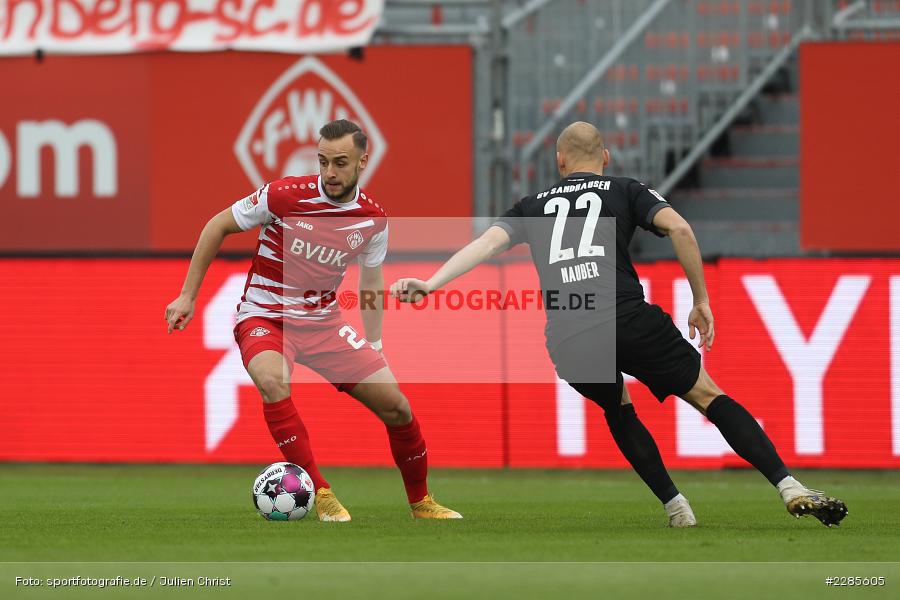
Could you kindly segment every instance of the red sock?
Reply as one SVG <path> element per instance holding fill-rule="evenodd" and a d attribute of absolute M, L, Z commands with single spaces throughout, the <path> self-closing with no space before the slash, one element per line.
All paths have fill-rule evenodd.
<path fill-rule="evenodd" d="M 316 491 L 322 487 L 329 488 L 330 486 L 318 469 L 313 456 L 310 446 L 308 433 L 290 397 L 273 403 L 264 403 L 263 408 L 266 421 L 271 434 L 285 460 L 298 465 L 307 471 L 314 484 Z"/>
<path fill-rule="evenodd" d="M 427 485 L 427 464 L 426 445 L 417 420 L 414 415 L 412 421 L 408 424 L 396 426 L 386 426 L 393 458 L 401 473 L 409 502 L 413 503 L 421 500 L 428 494 Z"/>

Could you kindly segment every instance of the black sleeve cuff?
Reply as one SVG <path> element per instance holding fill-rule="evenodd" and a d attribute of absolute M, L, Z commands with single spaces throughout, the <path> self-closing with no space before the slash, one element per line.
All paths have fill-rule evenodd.
<path fill-rule="evenodd" d="M 497 220 L 491 225 L 499 227 L 505 231 L 506 231 L 510 238 L 510 247 L 511 247 L 519 243 L 520 241 L 517 237 L 516 232 L 513 226 L 506 222 L 502 220 Z"/>
<path fill-rule="evenodd" d="M 664 208 L 670 207 L 669 202 L 659 202 L 650 208 L 646 217 L 645 229 L 659 237 L 665 237 L 665 235 L 658 230 L 653 224 L 653 219 L 658 212 Z"/>

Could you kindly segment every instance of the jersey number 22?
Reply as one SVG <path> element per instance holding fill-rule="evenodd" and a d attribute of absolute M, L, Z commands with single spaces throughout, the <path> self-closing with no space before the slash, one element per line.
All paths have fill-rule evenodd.
<path fill-rule="evenodd" d="M 605 256 L 605 249 L 603 245 L 591 245 L 602 205 L 602 199 L 595 192 L 587 192 L 578 197 L 575 204 L 576 209 L 588 208 L 578 249 L 577 257 Z M 544 214 L 556 214 L 551 237 L 549 264 L 553 264 L 559 261 L 570 260 L 576 257 L 573 248 L 561 248 L 563 233 L 570 207 L 570 201 L 564 197 L 554 197 L 547 202 L 544 207 Z"/>

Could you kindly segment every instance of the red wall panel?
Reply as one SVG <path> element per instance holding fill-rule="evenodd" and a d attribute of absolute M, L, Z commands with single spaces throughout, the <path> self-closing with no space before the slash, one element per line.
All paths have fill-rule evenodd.
<path fill-rule="evenodd" d="M 895 143 L 900 136 L 900 80 L 895 75 L 900 59 L 900 42 L 841 42 L 837 43 L 805 43 L 800 50 L 801 150 L 801 244 L 806 249 L 846 251 L 867 251 L 900 250 L 895 224 L 900 218 L 900 200 L 894 180 L 900 154 Z"/>
<path fill-rule="evenodd" d="M 50 56 L 39 64 L 32 58 L 7 58 L 0 61 L 0 79 L 17 93 L 2 95 L 0 115 L 0 208 L 16 217 L 0 222 L 0 250 L 192 250 L 197 239 L 198 225 L 267 181 L 285 174 L 316 173 L 317 128 L 333 118 L 354 118 L 370 135 L 370 165 L 364 187 L 388 208 L 391 216 L 467 216 L 471 214 L 472 169 L 471 50 L 467 47 L 367 47 L 363 61 L 340 55 L 313 57 L 258 53 L 150 54 L 90 57 Z M 36 145 L 41 156 L 40 183 L 33 197 L 24 187 Z M 229 238 L 224 245 L 227 250 L 252 250 L 256 238 L 248 235 Z M 97 189 L 91 172 L 96 168 L 114 179 L 112 195 Z M 51 135 L 57 141 L 67 137 L 72 144 L 52 146 L 41 134 L 53 120 L 66 130 Z M 68 159 L 77 166 L 78 180 L 57 170 Z M 257 181 L 239 157 L 241 148 L 261 179 Z M 57 188 L 62 180 L 73 182 L 73 196 Z M 91 124 L 92 132 L 84 133 L 85 122 Z"/>
<path fill-rule="evenodd" d="M 1 295 L 15 300 L 19 317 L 10 320 L 0 352 L 0 459 L 94 461 L 258 462 L 278 458 L 262 417 L 260 400 L 238 361 L 232 361 L 223 378 L 214 375 L 233 348 L 231 325 L 240 290 L 250 262 L 216 262 L 209 271 L 198 301 L 196 318 L 188 329 L 170 336 L 165 333 L 164 308 L 176 295 L 188 263 L 182 260 L 0 260 Z M 429 457 L 432 464 L 495 466 L 502 464 L 501 384 L 495 383 L 463 384 L 413 383 L 404 385 L 430 441 Z M 360 404 L 300 368 L 294 398 L 307 423 L 317 454 L 325 464 L 389 464 L 391 460 L 383 425 Z M 210 413 L 225 410 L 229 393 L 237 393 L 237 418 L 214 448 L 206 448 Z M 406 355 L 398 349 L 389 358 L 399 374 L 410 371 L 403 363 L 423 361 L 413 346 Z M 474 328 L 455 328 L 462 333 L 477 333 Z M 408 319 L 407 335 L 418 326 Z M 393 267 L 386 276 L 398 276 L 401 270 Z M 385 326 L 393 327 L 390 312 Z M 432 381 L 446 380 L 438 373 Z M 384 337 L 390 346 L 393 333 Z M 411 374 L 427 371 L 419 366 Z"/>
<path fill-rule="evenodd" d="M 194 320 L 185 332 L 166 335 L 163 309 L 180 287 L 187 260 L 77 260 L 0 260 L 0 291 L 16 317 L 6 320 L 0 354 L 0 460 L 219 462 L 264 462 L 279 457 L 262 420 L 259 400 L 236 356 L 230 329 L 248 262 L 217 261 L 206 278 Z M 790 466 L 900 467 L 900 260 L 723 260 L 706 268 L 717 329 L 716 344 L 703 360 L 715 381 L 756 415 Z M 475 310 L 414 310 L 404 304 L 385 311 L 385 353 L 423 424 L 434 466 L 621 467 L 625 465 L 607 431 L 601 410 L 557 384 L 543 344 L 540 314 Z M 362 407 L 300 367 L 293 396 L 309 428 L 315 452 L 324 465 L 391 465 L 382 425 Z M 632 398 L 670 467 L 714 467 L 743 464 L 724 444 L 714 427 L 680 400 L 659 404 L 639 382 L 628 382 Z M 638 266 L 648 296 L 683 323 L 691 302 L 686 282 L 676 263 Z M 527 287 L 533 274 L 530 264 L 482 266 L 460 280 L 460 291 L 487 289 L 514 281 Z M 387 263 L 385 278 L 432 273 L 437 263 Z M 356 310 L 347 310 L 348 321 L 358 323 Z M 532 380 L 524 384 L 522 365 L 526 366 Z"/>
<path fill-rule="evenodd" d="M 150 189 L 151 127 L 149 82 L 143 67 L 148 58 L 115 56 L 96 64 L 87 59 L 55 58 L 38 65 L 33 58 L 5 58 L 0 61 L 0 76 L 4 90 L 0 99 L 0 207 L 13 217 L 0 221 L 0 250 L 31 250 L 149 248 Z M 107 195 L 93 171 L 101 169 L 103 181 L 112 178 L 113 195 Z M 67 160 L 77 165 L 73 173 L 59 170 Z M 81 124 L 82 132 L 68 128 L 68 134 L 59 130 Z M 95 145 L 81 144 L 90 138 Z M 30 183 L 32 175 L 38 185 Z"/>

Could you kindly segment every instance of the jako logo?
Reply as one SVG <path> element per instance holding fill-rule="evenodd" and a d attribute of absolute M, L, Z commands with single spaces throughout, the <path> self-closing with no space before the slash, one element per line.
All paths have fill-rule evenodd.
<path fill-rule="evenodd" d="M 412 456 L 405 459 L 405 462 L 411 462 L 419 459 L 424 458 L 427 452 L 426 448 L 423 452 L 417 455 Z"/>
<path fill-rule="evenodd" d="M 363 186 L 376 170 L 387 151 L 387 144 L 376 124 L 361 102 L 347 85 L 321 61 L 310 56 L 300 60 L 280 76 L 263 95 L 254 108 L 235 142 L 234 151 L 250 182 L 257 187 L 286 175 L 304 175 L 318 172 L 317 146 L 320 127 L 331 120 L 344 118 L 356 122 L 367 133 L 369 140 L 369 161 L 359 180 Z"/>
<path fill-rule="evenodd" d="M 298 221 L 297 226 L 304 229 L 309 231 L 313 230 L 313 226 L 303 221 Z"/>
<path fill-rule="evenodd" d="M 287 439 L 278 443 L 279 448 L 291 443 L 295 442 L 297 440 L 297 436 L 294 435 Z"/>
<path fill-rule="evenodd" d="M 75 197 L 80 195 L 79 166 L 80 148 L 84 147 L 90 150 L 93 175 L 93 195 L 97 197 L 112 197 L 118 193 L 118 165 L 116 140 L 108 125 L 93 119 L 83 119 L 68 125 L 58 120 L 34 121 L 22 121 L 17 124 L 15 149 L 16 175 L 16 193 L 18 197 L 31 198 L 42 196 L 41 156 L 44 149 L 49 148 L 54 161 L 54 192 L 56 197 Z M 0 189 L 4 186 L 11 169 L 12 155 L 9 144 L 4 134 L 0 131 Z"/>

